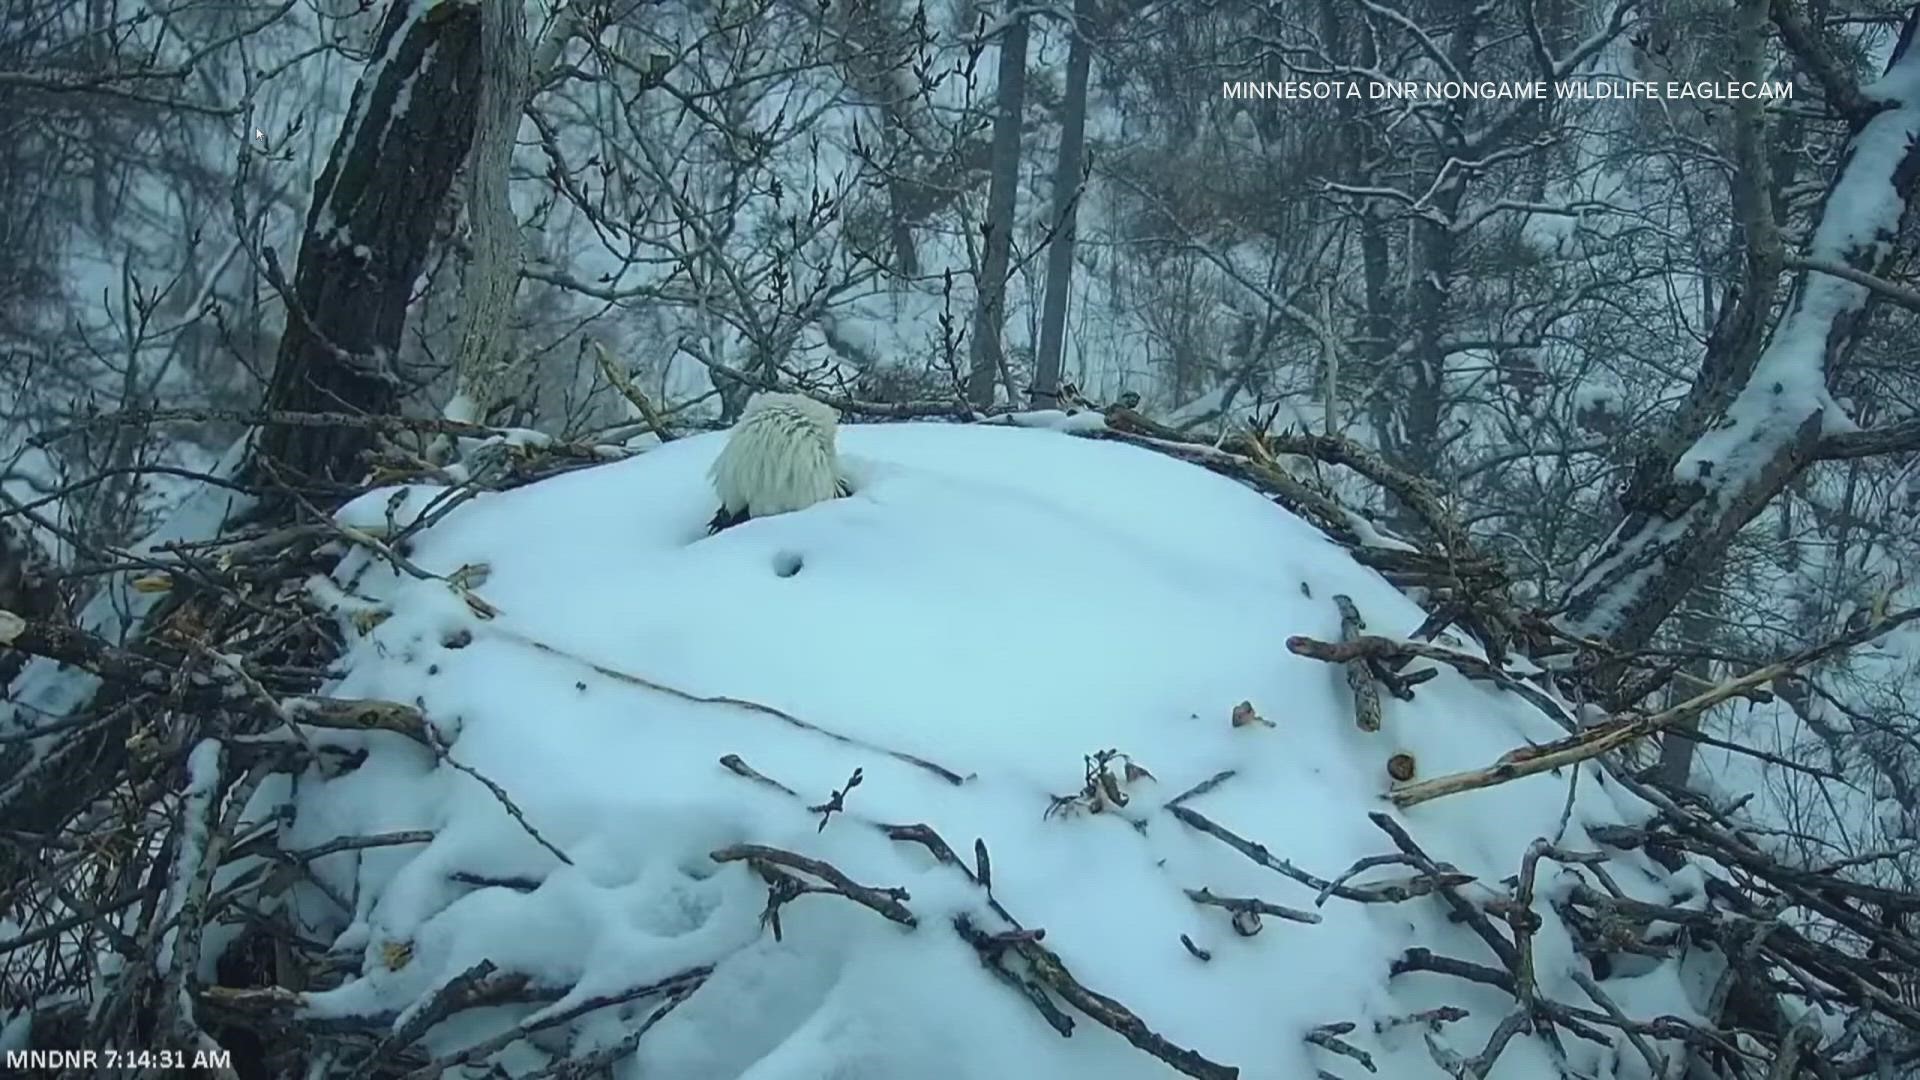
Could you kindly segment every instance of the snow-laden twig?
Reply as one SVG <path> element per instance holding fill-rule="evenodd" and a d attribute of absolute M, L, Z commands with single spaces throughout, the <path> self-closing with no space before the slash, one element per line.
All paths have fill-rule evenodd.
<path fill-rule="evenodd" d="M 835 732 L 800 718 L 784 710 L 755 701 L 724 695 L 700 695 L 606 665 L 502 626 L 493 626 L 491 632 L 503 638 L 583 666 L 605 677 L 694 703 L 731 706 L 778 719 L 785 723 L 823 736 L 837 742 L 878 752 L 929 772 L 956 786 L 966 783 L 967 777 L 916 755 L 879 746 Z"/>
<path fill-rule="evenodd" d="M 1447 795 L 1492 786 L 1595 758 L 1635 741 L 1662 732 L 1725 701 L 1736 698 L 1819 661 L 1880 636 L 1908 622 L 1920 619 L 1920 607 L 1884 616 L 1828 642 L 1730 680 L 1678 704 L 1650 715 L 1625 717 L 1551 743 L 1514 750 L 1485 768 L 1447 775 L 1399 787 L 1390 794 L 1396 805 L 1404 808 Z"/>

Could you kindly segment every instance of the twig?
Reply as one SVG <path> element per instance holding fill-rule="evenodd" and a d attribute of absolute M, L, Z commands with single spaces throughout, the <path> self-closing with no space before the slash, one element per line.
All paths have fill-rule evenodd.
<path fill-rule="evenodd" d="M 1317 913 L 1285 907 L 1255 898 L 1226 897 L 1213 894 L 1208 888 L 1184 890 L 1187 896 L 1197 904 L 1220 907 L 1231 912 L 1273 916 L 1300 923 L 1316 924 L 1322 921 L 1322 917 Z"/>
<path fill-rule="evenodd" d="M 746 861 L 758 867 L 778 867 L 800 871 L 827 882 L 827 887 L 809 887 L 808 891 L 826 891 L 847 897 L 899 924 L 910 927 L 917 926 L 918 920 L 903 903 L 910 898 L 906 890 L 897 888 L 876 888 L 859 884 L 826 862 L 769 846 L 753 844 L 736 844 L 712 852 L 709 856 L 714 862 Z"/>
<path fill-rule="evenodd" d="M 513 999 L 532 982 L 531 977 L 520 973 L 500 973 L 492 961 L 483 959 L 435 989 L 423 1003 L 409 1012 L 405 1021 L 377 1044 L 356 1075 L 363 1077 L 372 1075 L 380 1065 L 395 1058 L 401 1050 L 417 1041 L 431 1028 L 461 1011 L 478 1006 Z"/>
<path fill-rule="evenodd" d="M 1304 1037 L 1305 1041 L 1334 1053 L 1350 1058 L 1358 1063 L 1370 1073 L 1378 1073 L 1378 1069 L 1369 1054 L 1338 1037 L 1354 1031 L 1356 1025 L 1350 1022 L 1323 1025 L 1309 1030 Z"/>
<path fill-rule="evenodd" d="M 1364 732 L 1378 732 L 1382 724 L 1381 704 L 1377 688 L 1370 677 L 1365 663 L 1358 655 L 1344 663 L 1345 676 L 1354 700 L 1356 726 Z M 1349 643 L 1359 638 L 1367 625 L 1350 597 L 1343 594 L 1334 596 L 1333 600 L 1341 615 L 1341 633 L 1343 643 Z"/>
<path fill-rule="evenodd" d="M 1667 1060 L 1657 1053 L 1622 1010 L 1588 974 L 1575 968 L 1570 973 L 1576 984 L 1620 1026 L 1648 1066 L 1650 1077 L 1661 1078 L 1667 1076 Z"/>
<path fill-rule="evenodd" d="M 626 372 L 620 370 L 604 347 L 597 341 L 593 341 L 592 346 L 596 353 L 596 361 L 601 371 L 616 391 L 639 411 L 649 428 L 663 443 L 672 441 L 676 436 L 650 400 L 628 376 Z"/>
<path fill-rule="evenodd" d="M 1543 745 L 1512 751 L 1490 766 L 1401 786 L 1390 794 L 1396 806 L 1407 807 L 1451 794 L 1488 787 L 1595 758 L 1635 740 L 1668 729 L 1720 703 L 1829 656 L 1865 642 L 1920 617 L 1920 607 L 1885 616 L 1833 640 L 1728 681 L 1675 706 L 1650 715 L 1620 721 Z"/>
<path fill-rule="evenodd" d="M 1176 796 L 1163 805 L 1163 809 L 1171 809 L 1192 799 L 1208 793 L 1236 775 L 1236 771 L 1230 769 L 1221 771 Z"/>
<path fill-rule="evenodd" d="M 1091 990 L 1075 979 L 1060 958 L 1031 935 L 990 935 L 981 933 L 965 914 L 955 918 L 955 926 L 991 966 L 996 966 L 1010 953 L 1022 959 L 1031 978 L 1097 1022 L 1125 1038 L 1130 1044 L 1160 1059 L 1184 1075 L 1201 1080 L 1237 1080 L 1239 1069 L 1217 1063 L 1190 1049 L 1176 1045 L 1153 1031 L 1135 1014 L 1115 1000 Z"/>
<path fill-rule="evenodd" d="M 615 994 L 595 996 L 567 1008 L 516 1024 L 504 1032 L 446 1056 L 440 1057 L 408 1074 L 406 1080 L 428 1080 L 464 1066 L 480 1064 L 493 1054 L 532 1034 L 571 1022 L 592 1012 L 663 994 L 669 995 L 670 1005 L 676 1005 L 701 987 L 714 971 L 712 965 L 700 965 Z M 629 1035 L 635 1045 L 661 1013 Z"/>
<path fill-rule="evenodd" d="M 1518 957 L 1512 942 L 1500 935 L 1494 928 L 1484 912 L 1464 899 L 1454 888 L 1443 888 L 1437 892 L 1459 920 L 1463 922 L 1485 942 L 1510 972 L 1517 967 Z M 1393 841 L 1419 868 L 1436 877 L 1454 870 L 1450 865 L 1436 863 L 1425 853 L 1400 824 L 1384 813 L 1372 812 L 1368 818 L 1390 837 Z"/>
<path fill-rule="evenodd" d="M 470 777 L 486 787 L 507 812 L 533 840 L 552 854 L 563 864 L 573 865 L 572 859 L 543 836 L 526 817 L 522 811 L 501 786 L 475 769 L 460 762 L 452 757 L 450 744 L 441 739 L 437 732 L 430 731 L 435 751 L 441 761 Z"/>
<path fill-rule="evenodd" d="M 290 717 L 299 724 L 328 729 L 386 731 L 402 735 L 428 748 L 434 748 L 436 744 L 424 714 L 413 706 L 384 700 L 307 697 L 286 699 L 282 704 Z"/>
<path fill-rule="evenodd" d="M 775 718 L 794 726 L 826 737 L 836 742 L 857 747 L 888 756 L 925 770 L 956 786 L 964 784 L 967 778 L 934 763 L 907 753 L 893 750 L 834 732 L 799 718 L 783 710 L 754 701 L 723 695 L 698 695 L 587 659 L 569 651 L 524 635 L 505 627 L 496 625 L 490 628 L 491 632 L 544 652 L 570 660 L 601 675 L 693 703 L 728 705 Z"/>

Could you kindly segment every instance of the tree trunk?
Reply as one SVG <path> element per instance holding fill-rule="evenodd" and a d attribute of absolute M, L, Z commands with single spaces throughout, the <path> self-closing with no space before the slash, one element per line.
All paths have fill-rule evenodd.
<path fill-rule="evenodd" d="M 316 183 L 293 290 L 301 311 L 290 312 L 264 408 L 270 410 L 390 413 L 397 401 L 397 383 L 386 370 L 361 366 L 360 357 L 389 361 L 399 342 L 411 289 L 425 258 L 435 219 L 471 137 L 479 64 L 479 9 L 465 4 L 398 0 L 388 12 L 328 164 Z M 101 794 L 100 785 L 117 774 L 133 719 L 113 706 L 124 699 L 123 687 L 106 687 L 85 669 L 36 660 L 6 691 L 48 718 L 77 717 L 89 711 L 105 719 L 90 728 L 0 744 L 0 814 L 17 830 L 48 833 Z M 282 477 L 295 482 L 356 480 L 368 434 L 364 429 L 263 425 L 256 452 Z M 187 589 L 151 597 L 128 588 L 125 575 L 115 575 L 76 620 L 80 628 L 122 644 L 184 607 L 207 602 L 205 595 Z M 205 539 L 247 503 L 218 487 L 202 486 L 146 542 Z M 0 850 L 0 884 L 20 879 L 17 853 Z M 224 476 L 237 464 L 238 453 L 213 471 Z"/>
<path fill-rule="evenodd" d="M 1448 227 L 1417 217 L 1412 224 L 1413 240 L 1406 309 L 1414 339 L 1413 350 L 1405 369 L 1412 383 L 1405 388 L 1397 430 L 1390 429 L 1384 442 L 1397 464 L 1415 471 L 1439 471 L 1441 426 L 1448 409 L 1446 381 L 1447 346 L 1444 342 L 1458 239 Z M 1458 180 L 1449 181 L 1434 200 L 1440 214 L 1450 219 L 1456 215 L 1465 189 Z M 1397 527 L 1408 528 L 1411 522 L 1402 520 Z"/>
<path fill-rule="evenodd" d="M 469 4 L 397 0 L 389 10 L 327 165 L 315 185 L 292 291 L 300 310 L 290 312 L 264 406 L 268 410 L 392 413 L 401 385 L 393 369 L 412 291 L 428 252 L 436 217 L 472 139 L 481 65 L 481 10 Z M 371 442 L 366 429 L 268 424 L 261 430 L 259 457 L 288 481 L 353 481 L 363 472 L 358 456 Z"/>
<path fill-rule="evenodd" d="M 1090 39 L 1095 13 L 1094 0 L 1075 0 L 1060 144 L 1053 178 L 1054 234 L 1048 255 L 1047 276 L 1031 401 L 1034 408 L 1052 408 L 1056 401 L 1064 341 L 1064 330 L 1072 273 L 1081 183 L 1091 49 Z"/>
<path fill-rule="evenodd" d="M 888 199 L 888 229 L 895 272 L 906 279 L 917 276 L 921 270 L 913 227 L 920 214 L 917 177 L 906 172 L 918 164 L 913 150 L 917 142 L 913 106 L 918 87 L 907 71 L 912 60 L 893 0 L 850 0 L 829 9 L 838 18 L 841 31 L 853 45 L 845 61 L 848 80 L 880 115 L 878 165 Z"/>
<path fill-rule="evenodd" d="M 1441 221 L 1456 221 L 1467 192 L 1467 176 L 1448 170 L 1452 159 L 1470 155 L 1457 137 L 1442 138 L 1424 157 L 1434 176 L 1432 202 L 1438 219 L 1416 214 L 1409 223 L 1407 279 L 1401 306 L 1412 341 L 1412 353 L 1390 383 L 1396 398 L 1387 406 L 1388 426 L 1379 435 L 1387 459 L 1414 472 L 1444 479 L 1451 475 L 1443 458 L 1443 427 L 1453 407 L 1446 383 L 1449 322 L 1452 316 L 1452 291 L 1458 271 L 1460 237 Z M 1446 50 L 1456 70 L 1471 80 L 1485 25 L 1485 8 L 1469 11 L 1449 33 Z M 1395 530 L 1414 532 L 1419 528 L 1413 514 L 1395 504 L 1387 518 Z"/>
<path fill-rule="evenodd" d="M 969 402 L 979 409 L 993 405 L 996 379 L 1003 362 L 1001 340 L 1019 174 L 1021 122 L 1023 116 L 1028 29 L 1025 14 L 1015 14 L 1002 32 L 996 93 L 997 111 L 993 129 L 991 176 L 980 273 L 967 391 Z"/>
<path fill-rule="evenodd" d="M 509 173 L 514 145 L 526 102 L 529 79 L 524 0 L 481 0 L 481 54 L 483 63 L 468 179 L 469 260 L 462 282 L 461 334 L 454 358 L 458 389 L 445 414 L 451 419 L 482 423 L 512 392 L 521 365 L 515 345 L 511 315 L 520 272 L 519 225 L 510 203 Z"/>
<path fill-rule="evenodd" d="M 1820 440 L 1848 424 L 1826 389 L 1831 367 L 1851 343 L 1869 299 L 1869 289 L 1839 277 L 1803 270 L 1784 316 L 1715 426 L 1695 439 L 1672 468 L 1645 469 L 1630 489 L 1625 518 L 1571 587 L 1561 622 L 1569 631 L 1631 649 L 1645 645 L 1695 581 L 1723 557 L 1734 535 L 1819 455 Z M 1808 257 L 1878 274 L 1890 263 L 1920 172 L 1920 53 L 1909 47 L 1919 10 L 1911 11 L 1881 89 L 1888 106 L 1857 125 L 1808 246 Z"/>
<path fill-rule="evenodd" d="M 1715 642 L 1720 612 L 1719 587 L 1724 576 L 1724 564 L 1711 569 L 1709 579 L 1696 589 L 1691 602 L 1680 612 L 1676 622 L 1676 648 L 1706 653 Z M 1689 736 L 1701 732 L 1706 713 L 1697 713 L 1661 735 L 1655 776 L 1657 781 L 1671 788 L 1687 787 L 1699 743 Z M 1712 661 L 1701 657 L 1686 664 L 1682 671 L 1702 682 L 1684 683 L 1677 680 L 1669 684 L 1666 705 L 1670 707 L 1696 694 L 1702 684 L 1710 680 L 1713 672 Z"/>

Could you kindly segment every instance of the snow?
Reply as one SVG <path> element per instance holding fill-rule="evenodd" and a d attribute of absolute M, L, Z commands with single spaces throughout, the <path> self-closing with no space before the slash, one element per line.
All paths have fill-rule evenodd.
<path fill-rule="evenodd" d="M 1572 215 L 1562 214 L 1530 213 L 1523 216 L 1520 234 L 1521 240 L 1535 253 L 1543 255 L 1568 255 L 1578 230 L 1580 219 Z"/>
<path fill-rule="evenodd" d="M 1621 412 L 1623 403 L 1620 387 L 1590 378 L 1577 385 L 1570 398 L 1575 415 L 1613 416 L 1617 418 Z"/>
<path fill-rule="evenodd" d="M 1792 309 L 1759 357 L 1750 378 L 1727 411 L 1728 426 L 1701 438 L 1676 465 L 1675 476 L 1695 479 L 1703 463 L 1722 463 L 1717 471 L 1738 481 L 1770 461 L 1775 444 L 1790 437 L 1805 415 L 1819 413 L 1823 430 L 1833 435 L 1858 429 L 1827 393 L 1827 344 L 1834 324 L 1864 306 L 1870 294 L 1865 287 L 1829 274 L 1808 272 L 1800 286 Z M 1920 50 L 1909 50 L 1870 91 L 1893 104 L 1875 115 L 1849 143 L 1849 156 L 1838 173 L 1806 253 L 1813 260 L 1873 269 L 1882 263 L 1905 212 L 1906 202 L 1893 181 L 1920 135 Z"/>
<path fill-rule="evenodd" d="M 1042 409 L 1003 414 L 984 422 L 989 423 L 1002 423 L 1015 427 L 1049 430 L 1073 433 L 1085 433 L 1106 430 L 1105 416 L 1100 413 L 1086 410 L 1072 411 L 1053 409 Z"/>
<path fill-rule="evenodd" d="M 1867 304 L 1868 289 L 1836 276 L 1809 270 L 1802 275 L 1787 311 L 1756 360 L 1753 370 L 1714 428 L 1705 432 L 1677 458 L 1672 474 L 1679 483 L 1698 486 L 1698 495 L 1679 515 L 1623 521 L 1572 585 L 1570 607 L 1578 610 L 1605 588 L 1606 595 L 1582 614 L 1562 619 L 1564 627 L 1582 636 L 1613 639 L 1636 613 L 1651 609 L 1647 589 L 1663 582 L 1668 550 L 1695 541 L 1709 515 L 1722 515 L 1748 495 L 1774 490 L 1778 477 L 1805 462 L 1808 439 L 1859 430 L 1827 389 L 1829 342 Z M 1871 92 L 1893 103 L 1873 116 L 1854 137 L 1804 253 L 1816 263 L 1838 263 L 1871 270 L 1878 267 L 1900 227 L 1906 204 L 1895 184 L 1920 133 L 1920 48 L 1898 57 Z"/>
<path fill-rule="evenodd" d="M 1172 1072 L 1082 1014 L 1064 1039 L 953 930 L 960 915 L 991 933 L 1008 929 L 967 875 L 873 825 L 926 823 L 968 862 L 976 838 L 991 855 L 993 898 L 1057 954 L 1082 984 L 1123 1004 L 1162 1037 L 1259 1080 L 1355 1074 L 1355 1066 L 1301 1040 L 1315 1026 L 1348 1020 L 1385 1077 L 1432 1074 L 1427 1038 L 1470 1057 L 1513 1004 L 1502 992 L 1430 974 L 1388 975 L 1408 946 L 1487 964 L 1486 947 L 1431 897 L 1394 905 L 1327 900 L 1167 813 L 1166 801 L 1225 771 L 1232 777 L 1182 804 L 1323 879 L 1394 847 L 1367 815 L 1389 812 L 1429 853 L 1479 878 L 1466 895 L 1493 897 L 1536 837 L 1590 851 L 1584 825 L 1644 820 L 1648 810 L 1583 768 L 1563 833 L 1568 777 L 1540 776 L 1394 813 L 1383 797 L 1390 754 L 1413 753 L 1424 777 L 1482 765 L 1517 746 L 1564 733 L 1522 699 L 1443 671 L 1409 703 L 1388 699 L 1381 733 L 1357 731 L 1341 670 L 1288 652 L 1288 635 L 1338 638 L 1337 594 L 1350 595 L 1375 634 L 1406 635 L 1424 614 L 1318 532 L 1237 483 L 1148 451 L 1060 431 L 1064 417 L 1031 417 L 1038 425 L 853 425 L 840 434 L 854 495 L 705 536 L 714 498 L 704 478 L 723 436 L 682 438 L 626 460 L 475 498 L 411 541 L 412 565 L 462 579 L 499 614 L 484 619 L 445 580 L 402 573 L 361 550 L 314 594 L 336 601 L 348 647 L 330 695 L 417 703 L 460 768 L 400 734 L 311 730 L 316 742 L 370 751 L 359 768 L 309 772 L 295 783 L 284 845 L 299 850 L 342 836 L 429 829 L 433 840 L 337 853 L 313 861 L 327 892 L 302 884 L 292 896 L 304 925 L 364 959 L 359 977 L 308 998 L 313 1015 L 404 1017 L 437 987 L 483 960 L 568 991 L 546 1014 L 711 965 L 711 977 L 645 1034 L 621 1076 L 666 1080 L 1032 1076 L 1156 1080 Z M 781 908 L 779 941 L 761 922 L 768 888 L 745 864 L 710 857 L 733 844 L 766 845 L 825 861 L 863 885 L 906 889 L 911 929 L 836 895 L 804 895 Z M 1088 756 L 1113 747 L 1147 770 L 1121 809 L 1048 815 L 1051 797 L 1081 790 Z M 1697 979 L 1671 964 L 1603 984 L 1629 1014 L 1697 1016 Z M 1583 1005 L 1569 934 L 1543 901 L 1534 957 L 1543 993 Z M 463 1015 L 430 1030 L 426 1047 L 444 1056 L 536 1017 L 530 1004 Z M 1318 910 L 1317 925 L 1273 920 L 1247 938 L 1187 889 Z M 570 1052 L 615 1044 L 660 1008 L 658 996 L 589 1014 Z M 1608 871 L 1631 895 L 1665 904 L 1684 896 L 1638 853 L 1615 852 Z M 1638 1053 L 1568 1040 L 1571 1065 L 1587 1076 L 1645 1077 Z M 1494 1078 L 1557 1076 L 1545 1043 L 1522 1037 L 1500 1058 Z M 386 488 L 341 511 L 350 525 L 384 528 L 396 491 Z M 1446 1003 L 1471 1015 L 1438 1031 L 1394 1019 Z M 526 1039 L 498 1060 L 517 1073 L 545 1060 Z M 859 769 L 863 780 L 825 822 L 817 809 Z M 439 492 L 415 486 L 395 514 L 405 522 Z M 728 771 L 730 753 L 796 795 Z M 1543 896 L 1579 872 L 1541 865 Z M 1272 725 L 1228 722 L 1243 699 Z M 1405 878 L 1390 866 L 1356 882 Z"/>
<path fill-rule="evenodd" d="M 166 901 L 167 925 L 177 924 L 188 898 L 187 892 L 198 878 L 202 864 L 208 855 L 209 834 L 208 807 L 218 795 L 222 746 L 217 740 L 204 739 L 195 745 L 188 758 L 186 783 L 182 793 L 183 812 L 180 844 L 174 854 L 174 869 Z M 163 974 L 173 969 L 177 932 L 170 930 L 162 942 L 157 966 Z"/>

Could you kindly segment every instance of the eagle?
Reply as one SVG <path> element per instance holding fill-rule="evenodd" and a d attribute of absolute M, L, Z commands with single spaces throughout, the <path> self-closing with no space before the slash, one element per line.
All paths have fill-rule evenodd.
<path fill-rule="evenodd" d="M 708 473 L 722 505 L 708 526 L 710 535 L 751 519 L 795 511 L 850 493 L 840 469 L 836 448 L 838 414 L 832 407 L 801 394 L 762 391 L 751 398 L 729 434 L 727 443 Z"/>

